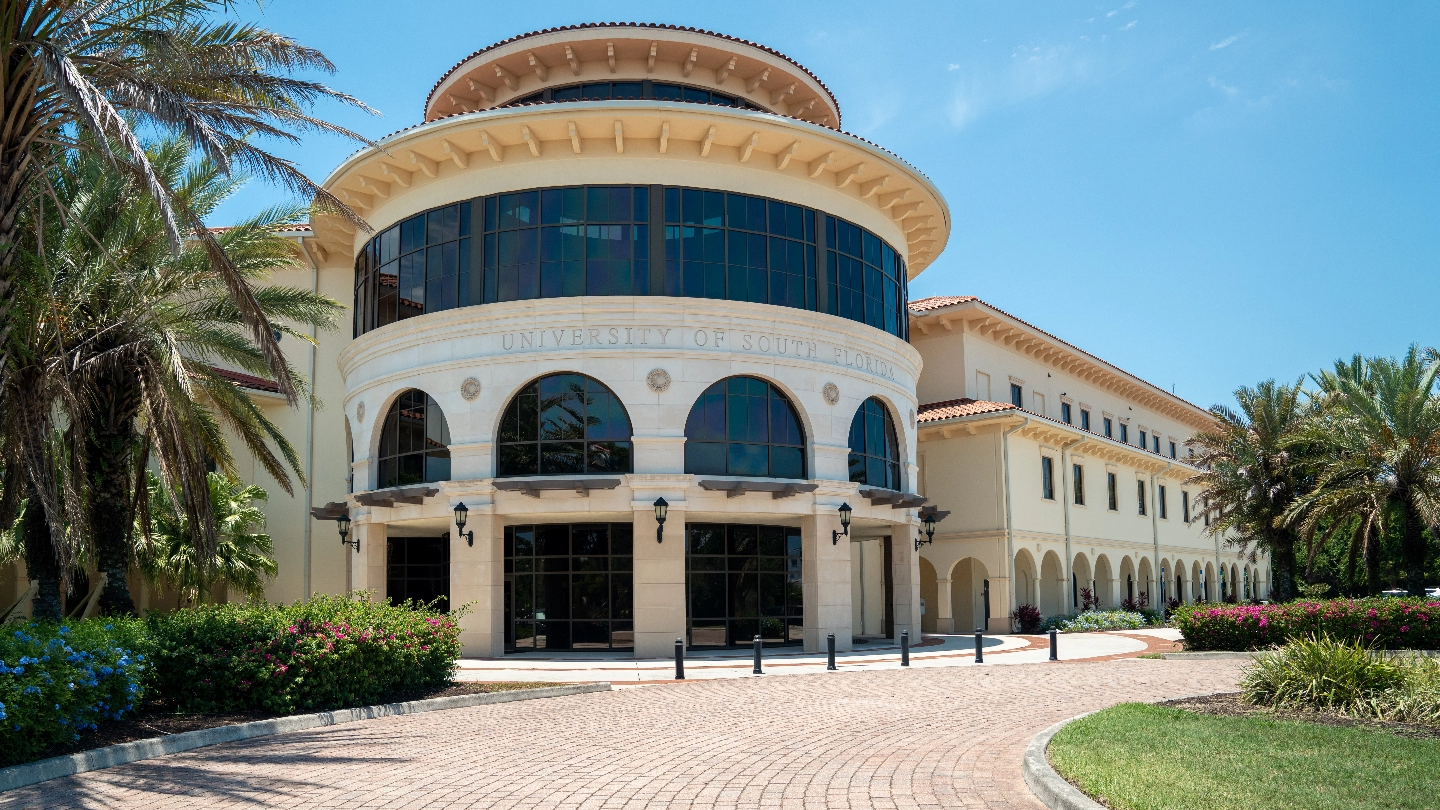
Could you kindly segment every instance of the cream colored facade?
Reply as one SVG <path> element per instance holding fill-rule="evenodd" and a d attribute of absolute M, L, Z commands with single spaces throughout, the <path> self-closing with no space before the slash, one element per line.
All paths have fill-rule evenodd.
<path fill-rule="evenodd" d="M 1118 445 L 1059 422 L 1062 401 L 1112 415 L 1178 446 L 1207 419 L 1204 412 L 974 300 L 911 304 L 909 339 L 813 308 L 653 294 L 555 297 L 487 303 L 431 312 L 352 335 L 350 328 L 318 335 L 318 348 L 288 345 L 291 360 L 312 378 L 321 404 L 290 409 L 278 395 L 251 391 L 301 451 L 309 486 L 291 498 L 255 464 L 241 471 L 272 494 L 266 510 L 281 569 L 266 595 L 277 603 L 361 589 L 386 598 L 389 539 L 448 536 L 450 603 L 473 605 L 462 624 L 466 654 L 498 657 L 506 652 L 504 528 L 523 524 L 626 523 L 633 525 L 633 654 L 662 657 L 687 633 L 686 524 L 749 524 L 785 526 L 801 532 L 804 648 L 821 649 L 832 632 L 843 651 L 858 637 L 929 631 L 1010 630 L 1008 615 L 1017 603 L 1038 603 L 1047 614 L 1069 609 L 1069 578 L 1095 583 L 1106 605 L 1119 602 L 1129 581 L 1153 594 L 1156 572 L 1182 569 L 1185 598 L 1220 565 L 1236 583 L 1244 563 L 1179 517 L 1184 461 Z M 357 257 L 375 235 L 412 216 L 461 201 L 545 187 L 595 185 L 676 186 L 742 194 L 812 209 L 864 228 L 897 251 L 912 279 L 944 250 L 952 222 L 943 196 L 922 174 L 895 156 L 840 129 L 840 107 L 820 80 L 788 58 L 758 45 L 700 31 L 661 26 L 605 25 L 557 29 L 508 40 L 472 55 L 446 74 L 427 97 L 424 121 L 346 159 L 323 184 L 367 219 L 371 233 L 328 215 L 291 234 L 307 260 L 274 280 L 354 302 Z M 633 429 L 633 467 L 611 489 L 526 489 L 496 475 L 499 416 L 523 386 L 549 373 L 580 373 L 604 384 L 622 403 Z M 708 385 L 739 375 L 764 380 L 790 400 L 804 432 L 806 479 L 744 479 L 767 486 L 741 494 L 714 488 L 727 477 L 686 473 L 686 416 Z M 382 424 L 397 396 L 423 390 L 442 408 L 449 428 L 450 475 L 395 499 L 376 483 Z M 849 480 L 849 433 L 857 410 L 870 398 L 882 403 L 894 422 L 900 485 L 889 491 Z M 728 95 L 732 105 L 643 98 L 519 102 L 583 82 L 666 83 Z M 1008 401 L 1010 378 L 1024 381 L 1027 407 L 935 420 L 933 404 L 948 400 Z M 1056 464 L 1057 490 L 1071 493 L 1070 464 L 1085 468 L 1088 502 L 1040 497 L 1040 458 Z M 1168 517 L 1135 515 L 1135 482 L 1167 486 Z M 946 513 L 933 542 L 916 551 L 922 499 Z M 342 546 L 330 521 L 338 509 L 350 515 L 360 552 Z M 1105 470 L 1126 481 L 1118 513 L 1103 506 Z M 849 536 L 834 542 L 842 502 L 854 508 Z M 670 504 L 663 542 L 656 542 L 654 501 Z M 455 529 L 453 508 L 464 502 L 473 543 Z M 165 608 L 174 596 L 140 593 L 141 607 Z M 16 570 L 0 594 L 22 587 L 24 573 Z"/>

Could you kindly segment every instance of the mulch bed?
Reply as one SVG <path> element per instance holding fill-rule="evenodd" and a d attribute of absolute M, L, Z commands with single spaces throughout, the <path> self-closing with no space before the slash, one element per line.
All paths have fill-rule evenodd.
<path fill-rule="evenodd" d="M 1440 739 L 1440 727 L 1428 726 L 1345 716 L 1334 712 L 1317 711 L 1275 710 L 1266 706 L 1247 703 L 1238 692 L 1166 701 L 1159 705 L 1210 715 L 1237 717 L 1256 716 L 1274 719 L 1295 720 L 1335 726 L 1362 728 L 1416 738 Z"/>
<path fill-rule="evenodd" d="M 104 723 L 97 729 L 83 733 L 80 739 L 68 745 L 59 746 L 45 753 L 41 758 L 67 755 L 87 750 L 157 737 L 284 716 L 265 712 L 222 714 L 177 714 L 161 700 L 146 705 L 138 712 L 121 720 Z M 393 695 L 380 703 L 392 703 L 464 695 L 556 686 L 561 684 L 549 683 L 486 682 L 451 682 L 448 686 Z"/>

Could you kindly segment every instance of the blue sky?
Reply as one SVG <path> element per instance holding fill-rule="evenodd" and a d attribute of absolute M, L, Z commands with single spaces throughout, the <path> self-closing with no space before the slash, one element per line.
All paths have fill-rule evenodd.
<path fill-rule="evenodd" d="M 715 3 L 602 2 L 480 3 L 451 0 L 272 0 L 257 21 L 325 52 L 339 68 L 329 82 L 383 112 L 379 118 L 327 107 L 320 111 L 372 138 L 418 123 L 424 95 L 443 72 L 472 51 L 501 39 L 538 28 L 600 20 L 638 20 L 697 26 L 761 42 L 792 56 L 825 81 L 841 102 L 844 128 L 896 152 L 933 179 L 951 205 L 955 228 L 945 253 L 912 284 L 911 295 L 973 294 L 1200 405 L 1230 401 L 1233 388 L 1269 377 L 1292 379 L 1350 354 L 1400 354 L 1409 343 L 1440 345 L 1440 59 L 1440 3 L 1204 2 L 796 2 L 792 0 Z M 336 138 L 311 136 L 298 147 L 276 147 L 319 180 L 355 147 Z M 221 209 L 217 225 L 284 198 L 255 183 Z"/>

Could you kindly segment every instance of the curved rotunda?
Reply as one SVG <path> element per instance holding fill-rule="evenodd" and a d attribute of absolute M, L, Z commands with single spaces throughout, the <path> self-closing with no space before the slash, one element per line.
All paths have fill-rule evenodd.
<path fill-rule="evenodd" d="M 666 655 L 677 637 L 694 646 L 797 644 L 814 651 L 833 632 L 842 650 L 851 644 L 855 598 L 885 606 L 882 635 L 919 627 L 915 421 L 920 355 L 908 344 L 908 282 L 941 252 L 951 225 L 946 203 L 927 179 L 901 159 L 840 129 L 840 107 L 819 79 L 787 57 L 757 44 L 689 28 L 616 24 L 556 29 L 517 37 L 477 52 L 446 73 L 425 102 L 425 121 L 352 156 L 324 184 L 371 223 L 373 233 L 355 232 L 335 216 L 312 223 L 322 244 L 346 244 L 354 264 L 354 338 L 339 356 L 353 462 L 349 512 L 359 544 L 345 584 L 384 596 L 417 591 L 475 605 L 461 623 L 467 654 L 598 648 Z M 887 575 L 861 578 L 852 568 L 852 546 L 886 544 Z M 412 557 L 428 559 L 431 578 L 416 586 Z M 854 511 L 848 528 L 841 525 L 842 503 Z M 655 503 L 669 504 L 661 528 Z"/>

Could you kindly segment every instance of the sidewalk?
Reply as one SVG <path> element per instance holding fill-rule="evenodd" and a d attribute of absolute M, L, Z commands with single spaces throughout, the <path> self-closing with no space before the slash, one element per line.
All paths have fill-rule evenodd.
<path fill-rule="evenodd" d="M 466 681 L 610 682 L 620 685 L 671 682 L 675 676 L 673 659 L 634 659 L 621 653 L 572 651 L 559 656 L 524 652 L 499 659 L 461 659 L 456 679 Z M 1059 635 L 1059 658 L 1066 661 L 1107 658 L 1141 653 L 1147 649 L 1145 638 L 1171 641 L 1179 639 L 1178 631 L 1164 628 L 1117 632 L 1066 634 Z M 928 634 L 911 646 L 911 668 L 974 666 L 974 636 Z M 752 677 L 753 651 L 744 648 L 715 651 L 686 651 L 685 674 L 687 680 Z M 985 665 L 1039 663 L 1049 660 L 1048 640 L 1045 636 L 991 635 L 984 636 Z M 837 668 L 848 671 L 899 669 L 900 645 L 888 639 L 880 639 L 836 655 Z M 795 648 L 765 648 L 762 665 L 766 675 L 824 672 L 827 662 L 825 653 L 806 653 Z"/>

